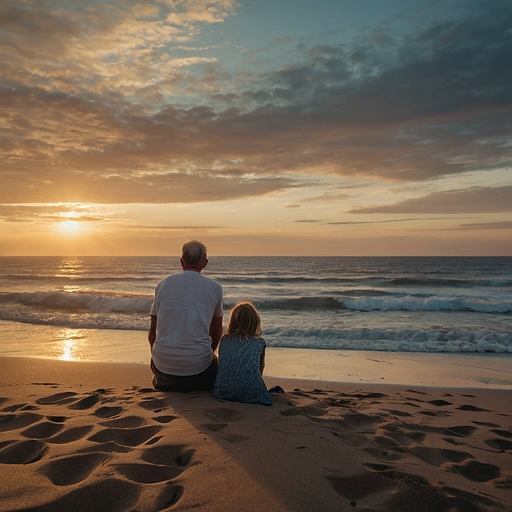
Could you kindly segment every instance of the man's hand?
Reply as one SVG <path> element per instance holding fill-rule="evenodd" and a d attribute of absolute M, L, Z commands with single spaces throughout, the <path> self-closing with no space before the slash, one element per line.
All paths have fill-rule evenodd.
<path fill-rule="evenodd" d="M 157 316 L 153 315 L 151 315 L 151 319 L 150 326 L 148 334 L 148 340 L 151 348 L 151 350 L 153 346 L 156 340 L 156 338 Z"/>
<path fill-rule="evenodd" d="M 222 323 L 224 318 L 222 317 L 213 317 L 209 330 L 209 334 L 212 340 L 212 350 L 215 351 L 219 343 L 222 336 L 223 331 L 223 327 Z"/>

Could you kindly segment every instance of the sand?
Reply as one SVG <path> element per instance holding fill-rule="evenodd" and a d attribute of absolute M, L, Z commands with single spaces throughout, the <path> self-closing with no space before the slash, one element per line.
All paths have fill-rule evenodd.
<path fill-rule="evenodd" d="M 286 392 L 273 395 L 275 403 L 271 407 L 218 401 L 204 391 L 185 394 L 156 392 L 150 388 L 150 371 L 146 365 L 71 362 L 31 358 L 0 357 L 0 511 L 91 511 L 96 512 L 182 510 L 221 511 L 308 511 L 463 512 L 512 510 L 512 386 L 509 361 L 487 358 L 458 359 L 366 354 L 347 356 L 345 378 L 336 382 L 304 379 L 304 364 L 316 378 L 315 364 L 322 366 L 321 353 L 316 352 L 304 361 L 298 353 L 282 353 L 268 359 L 268 386 L 280 385 Z M 328 376 L 333 368 L 332 353 L 325 352 L 323 365 Z M 432 385 L 434 367 L 437 386 Z"/>

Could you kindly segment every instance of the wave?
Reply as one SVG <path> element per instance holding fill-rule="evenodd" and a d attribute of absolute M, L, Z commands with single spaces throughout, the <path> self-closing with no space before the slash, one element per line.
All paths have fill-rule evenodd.
<path fill-rule="evenodd" d="M 512 280 L 506 279 L 465 279 L 443 278 L 413 277 L 402 277 L 390 279 L 386 282 L 391 286 L 404 286 L 447 287 L 453 287 L 457 288 L 464 287 L 512 287 Z"/>
<path fill-rule="evenodd" d="M 275 328 L 265 331 L 265 337 L 268 346 L 295 348 L 331 349 L 342 350 L 354 350 L 410 352 L 451 353 L 489 353 L 512 354 L 512 334 L 489 331 L 484 329 L 477 330 L 453 329 L 413 329 L 384 329 L 376 328 L 326 329 L 314 328 L 306 330 L 295 328 Z"/>
<path fill-rule="evenodd" d="M 417 312 L 421 311 L 442 312 L 461 312 L 461 311 L 482 313 L 505 314 L 512 314 L 512 301 L 495 301 L 479 299 L 465 299 L 448 297 L 428 296 L 391 296 L 387 295 L 377 296 L 368 296 L 364 296 L 348 298 L 314 297 L 284 298 L 258 301 L 256 305 L 259 309 L 277 310 L 306 311 L 321 310 L 344 310 L 365 312 L 374 311 L 406 311 Z"/>
<path fill-rule="evenodd" d="M 435 296 L 406 296 L 402 297 L 384 298 L 372 297 L 343 299 L 342 304 L 343 308 L 356 311 L 406 311 L 417 312 L 422 311 L 443 312 L 459 312 L 463 311 L 470 312 L 494 314 L 508 314 L 512 313 L 512 301 L 498 301 L 479 299 L 469 299 Z"/>
<path fill-rule="evenodd" d="M 270 276 L 266 275 L 250 276 L 237 275 L 235 276 L 224 276 L 214 277 L 224 286 L 241 284 L 254 285 L 276 284 L 293 285 L 301 284 L 314 285 L 320 284 L 324 285 L 352 287 L 366 284 L 383 287 L 447 287 L 464 288 L 487 287 L 512 287 L 512 280 L 499 278 L 493 279 L 475 279 L 416 277 L 400 277 L 394 278 L 374 275 L 368 276 L 349 276 L 337 277 L 329 276 L 325 277 L 319 276 Z"/>
<path fill-rule="evenodd" d="M 359 311 L 363 312 L 378 311 L 403 311 L 418 312 L 422 311 L 439 312 L 472 312 L 488 314 L 512 314 L 512 301 L 420 295 L 396 295 L 377 293 L 372 296 L 369 290 L 364 290 L 356 296 L 334 297 L 285 297 L 255 300 L 255 305 L 262 310 L 301 311 Z M 50 292 L 16 292 L 0 293 L 0 305 L 17 305 L 39 310 L 76 312 L 131 313 L 148 314 L 153 300 L 153 295 L 92 291 L 77 291 L 73 292 L 54 291 Z M 230 309 L 235 305 L 225 298 L 225 310 Z"/>
<path fill-rule="evenodd" d="M 108 276 L 96 276 L 64 275 L 18 274 L 9 274 L 1 276 L 4 281 L 22 282 L 30 282 L 32 281 L 46 283 L 57 283 L 61 284 L 66 282 L 70 282 L 74 284 L 86 283 L 113 283 L 126 282 L 131 283 L 136 282 L 157 283 L 160 279 L 159 277 L 151 276 L 122 276 L 118 275 Z"/>
<path fill-rule="evenodd" d="M 255 304 L 259 309 L 283 310 L 298 311 L 327 310 L 338 310 L 343 309 L 343 304 L 335 298 L 327 297 L 299 297 L 297 298 L 284 298 L 272 300 L 266 300 L 260 301 Z M 226 304 L 228 309 L 233 306 L 229 304 Z"/>
<path fill-rule="evenodd" d="M 55 291 L 53 292 L 36 292 L 0 293 L 0 304 L 16 304 L 37 309 L 54 310 L 58 311 L 63 310 L 71 312 L 87 311 L 95 312 L 138 313 L 148 313 L 150 309 L 153 298 L 152 296 L 134 294 L 107 292 L 89 292 L 85 291 L 79 292 L 63 292 Z"/>
<path fill-rule="evenodd" d="M 62 328 L 77 329 L 114 330 L 147 331 L 149 324 L 149 316 L 146 314 L 135 313 L 130 315 L 125 314 L 101 313 L 82 313 L 66 314 L 62 312 L 35 311 L 35 310 L 22 311 L 10 308 L 0 310 L 0 320 L 43 326 L 64 327 Z"/>
<path fill-rule="evenodd" d="M 264 337 L 269 347 L 279 347 L 321 349 L 414 352 L 449 353 L 481 353 L 512 354 L 512 333 L 493 331 L 486 327 L 471 329 L 460 327 L 429 327 L 411 326 L 406 328 L 362 327 L 319 327 L 312 323 L 310 328 L 301 328 L 297 326 L 283 326 L 279 324 L 266 322 Z M 0 309 L 0 319 L 41 326 L 61 327 L 68 329 L 125 330 L 140 331 L 141 344 L 145 342 L 145 336 L 149 323 L 148 314 L 84 313 L 68 314 L 64 312 L 54 312 L 29 310 L 20 315 L 19 309 Z M 109 335 L 105 332 L 107 339 Z"/>
<path fill-rule="evenodd" d="M 359 275 L 355 276 L 345 275 L 338 276 L 330 275 L 325 276 L 309 275 L 272 275 L 259 273 L 251 275 L 237 274 L 217 274 L 213 273 L 210 277 L 217 281 L 224 287 L 234 287 L 243 286 L 249 289 L 280 286 L 295 289 L 319 289 L 338 290 L 338 293 L 356 288 L 367 287 L 371 289 L 388 290 L 392 291 L 401 288 L 411 289 L 418 288 L 450 288 L 459 289 L 498 288 L 512 288 L 512 280 L 508 278 L 449 278 L 420 276 L 408 277 L 393 277 L 382 275 Z M 64 285 L 68 283 L 75 285 L 88 286 L 107 284 L 111 283 L 113 287 L 140 285 L 146 286 L 151 292 L 163 276 L 159 274 L 141 272 L 140 274 L 126 273 L 90 275 L 10 273 L 2 275 L 1 279 L 7 283 L 33 283 L 37 286 L 48 285 Z"/>

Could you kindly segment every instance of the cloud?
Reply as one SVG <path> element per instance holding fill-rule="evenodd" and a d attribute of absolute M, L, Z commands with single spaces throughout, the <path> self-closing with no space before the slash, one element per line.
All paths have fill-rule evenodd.
<path fill-rule="evenodd" d="M 2 26 L 0 55 L 4 77 L 12 81 L 14 85 L 78 95 L 97 93 L 128 97 L 139 88 L 163 81 L 175 72 L 179 76 L 179 68 L 210 62 L 210 58 L 174 58 L 170 56 L 168 45 L 190 41 L 205 24 L 221 22 L 235 10 L 235 2 L 228 0 L 202 0 L 156 1 L 143 5 L 130 1 L 114 1 L 99 3 L 86 0 L 72 0 L 50 7 L 36 0 L 4 0 L 0 6 L 0 22 Z"/>
<path fill-rule="evenodd" d="M 477 187 L 459 190 L 452 190 L 432 193 L 419 198 L 406 200 L 397 204 L 354 209 L 348 213 L 365 214 L 383 213 L 398 214 L 430 214 L 434 213 L 455 214 L 490 213 L 512 212 L 512 185 L 500 187 Z"/>
<path fill-rule="evenodd" d="M 286 48 L 281 67 L 255 72 L 249 63 L 234 74 L 222 49 L 195 41 L 203 26 L 216 25 L 236 13 L 236 3 L 229 0 L 154 1 L 145 3 L 113 1 L 101 3 L 75 0 L 48 7 L 45 2 L 4 0 L 0 6 L 0 167 L 2 175 L 1 202 L 79 201 L 92 202 L 195 202 L 257 196 L 299 186 L 297 175 L 369 176 L 381 180 L 420 181 L 463 172 L 507 167 L 512 161 L 510 134 L 512 130 L 512 13 L 508 2 L 475 3 L 464 15 L 424 26 L 422 30 L 399 36 L 384 26 L 349 44 L 299 44 L 288 62 L 288 45 L 269 45 Z M 419 208 L 422 201 L 412 201 L 401 208 Z"/>
<path fill-rule="evenodd" d="M 155 174 L 151 173 L 138 175 L 132 173 L 99 175 L 88 173 L 80 173 L 67 176 L 58 176 L 43 180 L 33 176 L 25 183 L 20 184 L 14 177 L 6 181 L 0 192 L 0 202 L 8 203 L 29 202 L 33 203 L 48 202 L 56 203 L 66 201 L 77 203 L 182 203 L 218 201 L 236 198 L 247 198 L 266 195 L 299 186 L 293 180 L 283 177 L 267 177 L 255 178 L 234 173 L 225 174 L 204 171 L 192 173 L 182 172 Z"/>
<path fill-rule="evenodd" d="M 473 231 L 482 230 L 486 231 L 491 230 L 512 230 L 512 221 L 505 221 L 501 222 L 486 222 L 478 223 L 462 224 L 455 228 L 443 229 L 449 231 L 457 231 L 466 230 Z"/>
<path fill-rule="evenodd" d="M 328 203 L 330 204 L 339 202 L 351 197 L 348 193 L 340 192 L 333 190 L 332 191 L 326 192 L 318 196 L 303 198 L 297 203 L 291 204 L 286 207 L 299 207 L 302 205 L 310 203 L 311 204 L 317 204 Z"/>
<path fill-rule="evenodd" d="M 108 217 L 100 214 L 94 209 L 88 206 L 73 204 L 40 204 L 36 205 L 18 204 L 0 204 L 0 219 L 9 222 L 52 222 L 68 220 L 72 220 L 78 222 L 104 222 L 109 221 Z"/>
<path fill-rule="evenodd" d="M 181 225 L 177 226 L 149 225 L 127 225 L 126 228 L 131 229 L 145 231 L 183 231 L 206 230 L 210 230 L 212 229 L 217 230 L 226 229 L 222 226 L 210 225 Z"/>
<path fill-rule="evenodd" d="M 368 224 L 372 225 L 376 224 L 399 223 L 408 222 L 412 222 L 420 220 L 424 221 L 425 220 L 446 220 L 445 218 L 441 218 L 437 217 L 433 218 L 428 218 L 412 217 L 414 218 L 392 219 L 388 219 L 376 221 L 335 221 L 326 223 L 329 225 L 353 225 Z"/>

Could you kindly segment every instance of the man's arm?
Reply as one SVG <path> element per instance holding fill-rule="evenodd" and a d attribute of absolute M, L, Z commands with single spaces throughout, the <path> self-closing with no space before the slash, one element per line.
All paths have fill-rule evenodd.
<path fill-rule="evenodd" d="M 151 350 L 156 340 L 156 332 L 157 320 L 157 316 L 151 314 L 150 318 L 151 318 L 149 331 L 148 334 L 148 339 L 150 346 Z"/>
<path fill-rule="evenodd" d="M 212 340 L 212 350 L 215 351 L 219 343 L 222 336 L 223 330 L 223 326 L 222 324 L 223 320 L 223 316 L 217 317 L 214 316 L 210 325 L 209 334 Z"/>

